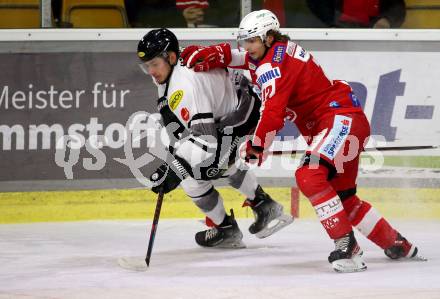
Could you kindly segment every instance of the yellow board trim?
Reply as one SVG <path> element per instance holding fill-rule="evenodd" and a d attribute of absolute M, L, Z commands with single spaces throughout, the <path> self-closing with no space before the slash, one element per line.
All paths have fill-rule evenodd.
<path fill-rule="evenodd" d="M 157 195 L 148 190 L 108 190 L 74 191 L 28 192 L 16 192 L 0 193 L 0 223 L 14 223 L 87 220 L 100 219 L 153 219 Z M 383 215 L 388 218 L 407 219 L 440 219 L 440 189 L 434 189 L 360 188 L 358 192 L 359 197 L 369 202 Z M 193 203 L 190 198 L 185 195 L 182 189 L 178 189 L 165 196 L 161 213 L 161 218 L 194 218 L 203 219 L 204 216 Z M 235 190 L 230 188 L 218 188 L 224 200 L 226 210 L 233 208 L 237 218 L 248 218 L 253 217 L 251 209 L 241 207 L 244 197 Z M 266 187 L 265 190 L 275 199 L 284 205 L 286 212 L 290 212 L 290 188 L 272 188 Z M 316 215 L 308 200 L 300 196 L 300 218 L 316 219 Z"/>

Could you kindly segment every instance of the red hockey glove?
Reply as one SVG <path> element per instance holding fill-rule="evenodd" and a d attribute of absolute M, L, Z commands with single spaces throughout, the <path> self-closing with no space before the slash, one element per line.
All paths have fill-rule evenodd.
<path fill-rule="evenodd" d="M 196 45 L 192 45 L 185 47 L 183 51 L 180 53 L 180 57 L 182 60 L 181 65 L 184 66 L 187 64 L 188 60 L 194 52 L 195 52 L 203 48 L 204 48 L 204 46 Z"/>
<path fill-rule="evenodd" d="M 244 159 L 246 163 L 253 164 L 257 164 L 257 166 L 261 166 L 261 165 L 264 160 L 264 152 L 262 147 L 258 146 L 254 146 L 250 140 L 249 139 L 246 143 L 245 148 L 245 152 Z"/>
<path fill-rule="evenodd" d="M 226 43 L 215 45 L 201 48 L 197 46 L 192 46 L 188 47 L 188 51 L 184 50 L 181 55 L 183 60 L 183 65 L 185 65 L 189 68 L 194 68 L 194 71 L 198 72 L 203 71 L 208 71 L 214 68 L 222 68 L 226 67 L 231 63 L 232 57 L 230 45 Z"/>

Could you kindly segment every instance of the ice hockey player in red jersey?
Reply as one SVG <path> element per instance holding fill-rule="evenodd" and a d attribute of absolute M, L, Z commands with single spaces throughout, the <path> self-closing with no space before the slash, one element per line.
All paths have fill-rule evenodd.
<path fill-rule="evenodd" d="M 267 10 L 253 11 L 242 19 L 237 36 L 240 45 L 246 51 L 234 50 L 226 43 L 207 47 L 190 46 L 182 53 L 183 63 L 197 71 L 206 71 L 220 67 L 235 67 L 249 70 L 253 81 L 260 88 L 262 104 L 260 119 L 253 136 L 245 146 L 245 160 L 260 164 L 276 133 L 283 127 L 285 119 L 293 121 L 310 146 L 295 174 L 298 187 L 310 201 L 320 221 L 330 238 L 334 240 L 335 248 L 329 255 L 328 260 L 336 272 L 349 272 L 364 271 L 367 267 L 362 257 L 362 251 L 354 235 L 352 227 L 356 227 L 363 235 L 383 249 L 386 255 L 392 259 L 406 258 L 421 259 L 417 254 L 418 249 L 393 228 L 369 203 L 360 199 L 356 194 L 356 181 L 360 154 L 363 150 L 370 133 L 370 126 L 358 100 L 347 82 L 329 79 L 312 55 L 279 31 L 279 23 L 275 15 Z"/>

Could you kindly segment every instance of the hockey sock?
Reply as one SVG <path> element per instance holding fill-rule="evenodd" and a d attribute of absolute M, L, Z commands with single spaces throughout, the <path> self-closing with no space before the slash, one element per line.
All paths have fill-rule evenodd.
<path fill-rule="evenodd" d="M 331 239 L 336 239 L 341 237 L 352 231 L 352 226 L 345 212 L 342 204 L 337 194 L 327 180 L 328 170 L 324 165 L 314 165 L 313 169 L 307 165 L 298 169 L 295 174 L 298 187 L 301 191 L 310 201 L 315 210 L 318 217 Z"/>
<path fill-rule="evenodd" d="M 192 197 L 193 201 L 206 216 L 211 219 L 214 224 L 219 225 L 224 219 L 226 214 L 225 209 L 223 204 L 223 200 L 217 190 L 212 187 L 208 192 L 199 197 Z"/>
<path fill-rule="evenodd" d="M 239 192 L 246 196 L 247 199 L 252 200 L 255 198 L 255 192 L 258 186 L 257 178 L 253 172 L 249 170 L 244 170 L 236 169 L 238 171 L 228 177 L 229 184 L 234 188 L 239 190 Z"/>
<path fill-rule="evenodd" d="M 386 249 L 393 245 L 397 237 L 397 232 L 382 216 L 378 211 L 367 202 L 361 200 L 355 195 L 343 201 L 343 205 L 350 221 L 363 235 L 383 249 Z"/>

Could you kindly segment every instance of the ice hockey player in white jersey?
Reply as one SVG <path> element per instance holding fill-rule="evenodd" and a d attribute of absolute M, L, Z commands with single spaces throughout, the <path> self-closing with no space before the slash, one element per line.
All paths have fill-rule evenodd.
<path fill-rule="evenodd" d="M 284 214 L 282 206 L 265 193 L 257 181 L 255 176 L 236 155 L 239 144 L 247 134 L 251 134 L 259 119 L 260 101 L 248 86 L 246 80 L 237 80 L 239 87 L 237 91 L 231 79 L 232 75 L 225 69 L 218 69 L 208 73 L 197 73 L 179 64 L 179 47 L 177 38 L 170 30 L 162 28 L 149 31 L 138 43 L 138 56 L 141 60 L 141 68 L 152 77 L 158 88 L 159 95 L 158 108 L 170 139 L 168 147 L 170 154 L 184 166 L 183 172 L 191 174 L 185 178 L 179 170 L 164 162 L 150 178 L 156 185 L 151 189 L 156 193 L 160 192 L 168 193 L 180 185 L 186 193 L 214 225 L 213 228 L 196 233 L 195 239 L 198 245 L 205 247 L 216 247 L 237 248 L 244 247 L 242 240 L 243 236 L 234 218 L 233 211 L 227 215 L 220 195 L 211 182 L 221 177 L 227 177 L 229 184 L 246 196 L 245 204 L 251 207 L 255 216 L 255 221 L 249 228 L 250 232 L 260 238 L 267 237 L 292 222 L 293 218 Z"/>

